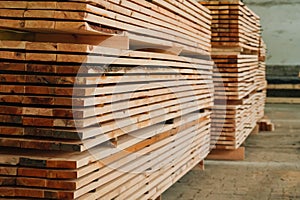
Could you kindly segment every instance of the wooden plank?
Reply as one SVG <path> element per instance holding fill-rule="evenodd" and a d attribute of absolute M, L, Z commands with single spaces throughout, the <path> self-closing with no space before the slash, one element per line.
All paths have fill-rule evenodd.
<path fill-rule="evenodd" d="M 206 159 L 213 160 L 225 160 L 236 161 L 240 161 L 245 159 L 245 147 L 241 147 L 235 150 L 225 150 L 227 151 L 221 150 L 214 150 L 210 153 Z"/>
<path fill-rule="evenodd" d="M 300 103 L 300 99 L 299 98 L 295 98 L 279 97 L 268 97 L 266 101 L 268 102 L 266 103 L 276 103 L 274 104 L 278 103 L 293 104 L 298 104 Z"/>
<path fill-rule="evenodd" d="M 61 34 L 51 34 L 35 33 L 26 32 L 4 31 L 0 31 L 0 39 L 3 40 L 25 40 L 33 42 L 40 42 L 63 43 L 82 44 L 99 45 L 105 47 L 113 48 L 117 48 L 126 50 L 129 49 L 129 37 L 115 35 L 111 36 L 103 36 L 83 35 Z"/>
<path fill-rule="evenodd" d="M 181 57 L 163 54 L 147 52 L 145 51 L 136 51 L 132 50 L 130 51 L 119 49 L 110 48 L 97 45 L 81 44 L 62 43 L 56 42 L 51 43 L 47 42 L 40 42 L 18 41 L 7 41 L 1 40 L 1 49 L 9 49 L 35 51 L 45 51 L 50 52 L 48 51 L 61 52 L 68 52 L 72 53 L 77 52 L 85 55 L 93 53 L 94 54 L 99 54 L 104 57 L 104 55 L 114 56 L 133 57 L 150 58 L 148 57 L 155 58 L 163 58 L 168 60 L 172 60 L 174 59 L 179 61 L 195 63 L 212 63 L 208 60 L 206 61 L 201 59 L 186 57 Z M 161 56 L 164 55 L 165 57 Z"/>

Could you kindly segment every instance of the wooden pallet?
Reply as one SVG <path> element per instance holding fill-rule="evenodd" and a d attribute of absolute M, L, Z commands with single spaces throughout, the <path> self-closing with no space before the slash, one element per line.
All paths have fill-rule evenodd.
<path fill-rule="evenodd" d="M 265 116 L 260 120 L 258 122 L 259 131 L 266 131 L 270 132 L 275 131 L 275 126 L 267 116 Z"/>
<path fill-rule="evenodd" d="M 245 160 L 245 147 L 239 147 L 238 149 L 230 150 L 225 150 L 227 151 L 221 150 L 216 149 L 212 151 L 211 151 L 207 158 L 205 159 L 210 160 L 219 160 L 236 161 L 240 161 Z"/>

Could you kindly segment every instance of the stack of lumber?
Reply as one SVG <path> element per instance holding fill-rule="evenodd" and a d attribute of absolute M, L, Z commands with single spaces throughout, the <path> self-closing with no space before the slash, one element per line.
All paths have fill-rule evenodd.
<path fill-rule="evenodd" d="M 94 51 L 89 51 L 95 47 L 87 45 L 78 45 L 58 43 L 45 43 L 21 41 L 2 41 L 0 48 L 2 52 L 1 59 L 6 61 L 1 63 L 5 70 L 1 75 L 1 103 L 1 122 L 19 126 L 19 133 L 13 133 L 13 138 L 1 138 L 0 142 L 1 146 L 9 146 L 53 150 L 83 151 L 129 132 L 144 128 L 156 123 L 160 123 L 203 109 L 211 105 L 210 92 L 212 84 L 202 81 L 212 77 L 211 66 L 211 61 L 208 61 L 173 55 L 135 51 L 122 52 L 122 50 L 96 46 Z M 18 136 L 30 136 L 30 138 L 19 140 Z M 107 67 L 101 66 L 108 63 Z M 46 137 L 45 141 L 40 137 Z M 61 137 L 62 141 L 56 139 Z"/>
<path fill-rule="evenodd" d="M 123 1 L 117 0 L 90 0 L 66 1 L 21 1 L 16 0 L 12 1 L 0 1 L 1 12 L 0 17 L 0 28 L 16 30 L 25 30 L 40 33 L 51 33 L 55 32 L 59 33 L 78 34 L 111 35 L 118 33 L 130 37 L 132 47 L 136 48 L 140 47 L 145 49 L 145 43 L 151 46 L 170 46 L 179 48 L 188 53 L 198 53 L 208 55 L 211 48 L 210 42 L 211 36 L 211 17 L 209 12 L 202 6 L 193 0 L 184 1 L 172 0 L 156 0 L 149 2 L 145 0 L 127 0 Z M 36 37 L 49 41 L 47 37 Z"/>
<path fill-rule="evenodd" d="M 256 52 L 259 47 L 260 29 L 260 18 L 239 0 L 234 0 L 230 1 L 226 0 L 211 0 L 213 1 L 208 0 L 201 3 L 211 10 L 212 16 L 212 44 L 215 52 L 220 50 L 218 49 L 224 49 L 224 47 L 228 47 L 228 49 L 235 49 L 237 51 L 252 51 Z"/>
<path fill-rule="evenodd" d="M 1 60 L 0 89 L 0 198 L 6 199 L 155 199 L 208 155 L 210 146 L 211 109 L 213 105 L 213 62 L 207 59 L 210 49 L 210 33 L 211 19 L 209 10 L 194 1 L 157 0 L 149 2 L 141 0 L 115 1 L 82 1 L 0 1 L 1 12 L 0 55 Z"/>
<path fill-rule="evenodd" d="M 214 69 L 215 95 L 216 99 L 221 99 L 225 98 L 228 100 L 239 100 L 250 94 L 257 87 L 255 82 L 256 78 L 256 74 L 258 67 L 258 55 L 244 55 L 238 54 L 240 55 L 212 55 L 212 59 L 213 59 L 216 65 Z"/>
<path fill-rule="evenodd" d="M 213 147 L 217 149 L 232 150 L 239 148 L 252 131 L 256 124 L 264 115 L 264 107 L 265 97 L 262 96 L 263 93 L 253 93 L 247 98 L 243 99 L 241 104 L 229 105 L 221 105 L 215 104 L 214 111 L 212 117 L 213 121 L 212 134 L 212 141 Z"/>
<path fill-rule="evenodd" d="M 263 91 L 258 91 L 255 93 L 256 97 L 256 101 L 255 99 L 256 105 L 256 120 L 257 122 L 261 120 L 265 115 L 264 110 L 265 110 L 266 94 L 267 94 L 266 90 L 261 90 Z"/>
<path fill-rule="evenodd" d="M 264 116 L 264 111 L 267 94 L 267 88 L 266 71 L 266 61 L 267 47 L 264 41 L 261 36 L 260 41 L 260 45 L 258 57 L 259 63 L 257 72 L 256 77 L 256 81 L 257 88 L 256 95 L 258 96 L 257 99 L 257 104 L 259 105 L 257 108 L 257 121 L 260 121 Z"/>
<path fill-rule="evenodd" d="M 258 86 L 258 90 L 266 90 L 267 86 L 266 75 L 266 58 L 267 48 L 265 43 L 261 37 L 260 41 L 259 56 L 259 66 L 256 77 L 256 83 Z"/>
<path fill-rule="evenodd" d="M 212 26 L 212 58 L 215 63 L 214 72 L 215 96 L 215 106 L 213 110 L 212 125 L 212 148 L 217 149 L 227 149 L 234 150 L 239 148 L 255 127 L 258 120 L 263 117 L 264 113 L 265 91 L 263 91 L 266 81 L 263 63 L 259 63 L 264 55 L 262 51 L 259 56 L 259 50 L 265 48 L 260 46 L 260 35 L 261 29 L 259 17 L 240 1 L 236 0 L 230 1 L 220 0 L 218 1 L 205 1 L 201 3 L 211 10 L 213 19 Z"/>

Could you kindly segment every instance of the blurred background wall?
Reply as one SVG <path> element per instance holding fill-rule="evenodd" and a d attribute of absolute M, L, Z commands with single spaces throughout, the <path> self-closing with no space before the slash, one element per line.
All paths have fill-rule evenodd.
<path fill-rule="evenodd" d="M 300 28 L 300 0 L 244 0 L 244 3 L 260 16 L 263 30 L 263 36 L 268 48 L 267 65 L 267 79 L 269 84 L 268 89 L 268 97 L 279 97 L 300 98 Z M 290 100 L 286 101 L 290 103 Z"/>
<path fill-rule="evenodd" d="M 261 17 L 261 21 L 263 28 L 263 33 L 264 39 L 268 46 L 268 54 L 267 65 L 300 65 L 300 0 L 244 0 L 244 2 L 247 5 Z"/>

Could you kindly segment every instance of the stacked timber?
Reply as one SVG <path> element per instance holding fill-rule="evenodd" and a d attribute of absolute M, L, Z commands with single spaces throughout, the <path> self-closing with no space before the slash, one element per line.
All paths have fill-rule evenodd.
<path fill-rule="evenodd" d="M 218 105 L 217 103 L 214 108 L 212 117 L 213 121 L 212 132 L 212 143 L 214 148 L 222 150 L 234 150 L 239 148 L 250 134 L 253 130 L 259 120 L 263 117 L 264 113 L 264 107 L 265 97 L 262 96 L 263 93 L 256 93 L 249 95 L 249 97 L 242 100 L 240 104 Z"/>
<path fill-rule="evenodd" d="M 267 84 L 268 86 L 266 75 L 266 61 L 267 47 L 264 41 L 261 36 L 260 41 L 259 55 L 258 53 L 259 59 L 258 57 L 259 63 L 258 68 L 256 76 L 257 93 L 255 93 L 259 96 L 257 100 L 258 101 L 260 105 L 257 109 L 258 109 L 257 115 L 258 120 L 261 120 L 264 116 L 264 111 L 267 94 Z"/>
<path fill-rule="evenodd" d="M 20 140 L 15 136 L 11 138 L 2 138 L 2 146 L 9 146 L 57 150 L 83 151 L 124 134 L 119 128 L 130 132 L 146 127 L 154 123 L 159 123 L 176 118 L 194 111 L 204 109 L 207 105 L 211 105 L 209 91 L 211 84 L 204 81 L 212 76 L 211 67 L 211 61 L 202 60 L 165 54 L 134 51 L 121 52 L 122 50 L 86 45 L 55 43 L 45 43 L 21 41 L 1 41 L 1 58 L 7 62 L 2 62 L 3 67 L 6 71 L 1 74 L 1 102 L 6 104 L 1 106 L 2 122 L 21 127 L 19 135 L 31 136 L 31 138 Z M 58 142 L 57 137 L 64 140 Z M 45 143 L 41 137 L 46 137 Z M 110 66 L 102 66 L 108 63 Z"/>
<path fill-rule="evenodd" d="M 238 55 L 211 55 L 214 61 L 216 66 L 214 70 L 215 94 L 216 99 L 220 99 L 225 98 L 230 101 L 231 100 L 239 100 L 250 94 L 257 87 L 255 82 L 256 78 L 256 72 L 258 68 L 258 55 L 244 55 L 240 54 Z"/>
<path fill-rule="evenodd" d="M 240 1 L 236 0 L 230 1 L 220 0 L 218 1 L 205 1 L 201 3 L 211 10 L 213 19 L 212 24 L 212 58 L 215 63 L 214 72 L 215 96 L 215 106 L 213 111 L 212 138 L 212 148 L 222 150 L 234 150 L 238 149 L 256 126 L 257 122 L 263 117 L 264 113 L 265 91 L 264 91 L 266 80 L 263 63 L 259 60 L 263 58 L 263 52 L 259 56 L 259 50 L 262 49 L 260 39 L 261 29 L 259 17 Z"/>
<path fill-rule="evenodd" d="M 266 58 L 267 48 L 265 43 L 263 39 L 261 37 L 260 41 L 259 56 L 259 66 L 256 77 L 257 77 L 256 82 L 258 86 L 258 90 L 266 90 L 267 86 L 266 75 Z"/>
<path fill-rule="evenodd" d="M 218 0 L 220 1 L 213 0 L 209 0 L 201 3 L 211 10 L 212 16 L 212 41 L 213 51 L 223 51 L 226 46 L 228 52 L 237 51 L 257 52 L 260 42 L 260 18 L 246 6 L 241 1 L 235 0 L 231 1 L 225 0 Z"/>
<path fill-rule="evenodd" d="M 126 0 L 127 1 L 113 0 L 102 1 L 96 0 L 60 1 L 15 1 L 0 1 L 1 12 L 0 17 L 0 28 L 27 31 L 50 33 L 54 32 L 58 33 L 100 35 L 113 35 L 117 33 L 125 35 L 132 41 L 131 48 L 145 48 L 145 42 L 150 47 L 154 45 L 178 47 L 185 52 L 189 52 L 208 55 L 211 47 L 210 43 L 211 33 L 211 17 L 209 12 L 202 6 L 192 0 L 182 2 L 175 0 L 156 0 L 152 1 Z M 36 37 L 49 42 L 47 35 L 45 37 Z"/>
<path fill-rule="evenodd" d="M 82 0 L 78 1 L 0 1 L 1 14 L 0 55 L 1 60 L 0 87 L 0 195 L 2 199 L 134 199 L 155 199 L 208 155 L 210 145 L 211 109 L 213 105 L 213 62 L 208 59 L 210 51 L 210 33 L 211 19 L 209 10 L 194 1 L 156 0 L 150 2 L 142 0 L 115 1 Z"/>

